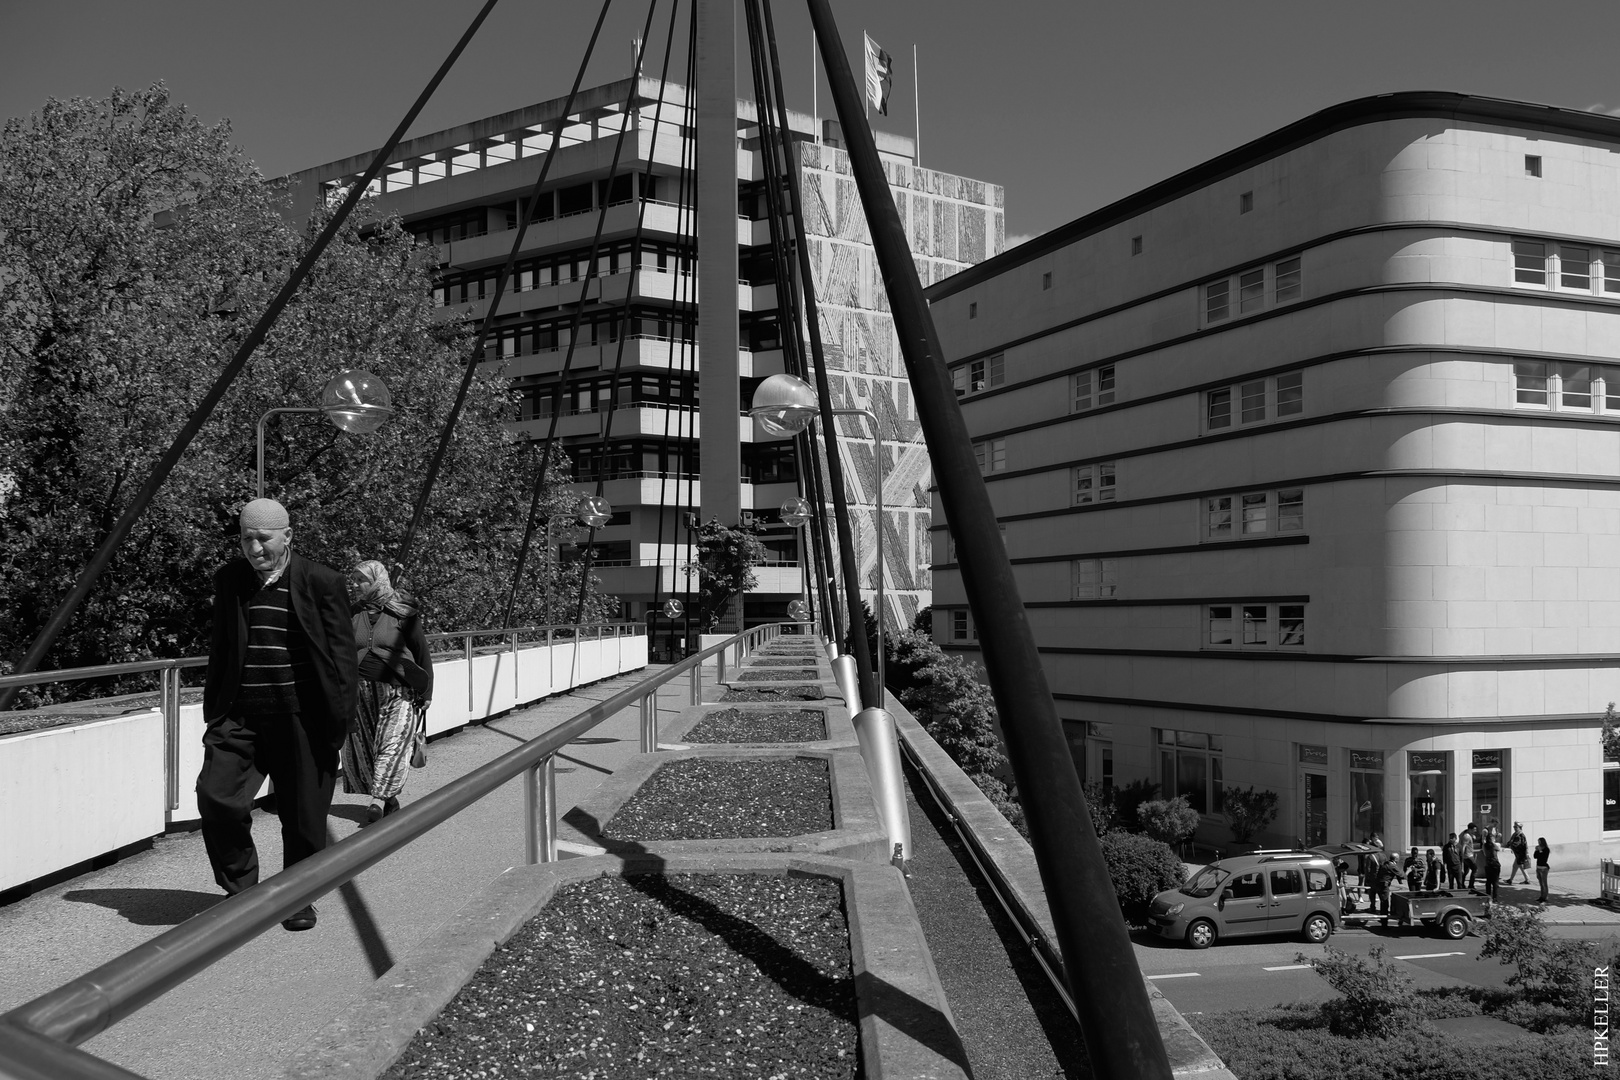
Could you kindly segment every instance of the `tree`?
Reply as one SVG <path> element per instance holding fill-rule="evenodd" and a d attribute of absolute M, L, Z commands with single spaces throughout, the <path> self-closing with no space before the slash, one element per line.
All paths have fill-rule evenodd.
<path fill-rule="evenodd" d="M 1620 761 L 1620 715 L 1616 711 L 1616 702 L 1610 701 L 1607 706 L 1603 719 L 1601 733 L 1601 743 L 1603 750 L 1603 758 L 1605 762 Z"/>
<path fill-rule="evenodd" d="M 686 566 L 686 572 L 698 575 L 698 621 L 704 632 L 712 632 L 726 613 L 733 598 L 754 587 L 758 582 L 752 568 L 765 561 L 766 551 L 757 526 L 750 522 L 731 527 L 712 519 L 698 529 L 697 559 Z"/>
<path fill-rule="evenodd" d="M 977 668 L 962 658 L 948 655 L 929 639 L 908 631 L 896 636 L 896 661 L 915 671 L 916 686 L 899 694 L 901 700 L 956 763 L 970 776 L 991 775 L 1005 766 L 1006 760 L 995 726 L 995 705 L 989 688 L 977 678 Z"/>
<path fill-rule="evenodd" d="M 0 606 L 0 658 L 19 656 L 42 626 L 314 236 L 281 218 L 275 192 L 231 143 L 227 124 L 205 127 L 159 85 L 98 100 L 51 101 L 30 117 L 9 120 L 0 134 L 0 453 Z M 360 215 L 338 235 L 190 447 L 59 640 L 50 659 L 67 667 L 204 651 L 211 572 L 234 552 L 234 512 L 253 495 L 254 425 L 266 408 L 314 403 L 327 379 L 342 368 L 367 367 L 389 382 L 396 412 L 375 435 L 347 436 L 313 414 L 281 415 L 270 421 L 266 451 L 267 492 L 289 506 L 298 551 L 339 566 L 361 557 L 388 560 L 398 550 L 425 467 L 464 371 L 470 329 L 439 317 L 430 293 L 436 258 L 396 221 Z M 515 413 L 511 393 L 498 371 L 477 374 L 417 542 L 405 586 L 420 596 L 434 628 L 485 627 L 498 613 L 511 577 L 533 466 L 503 425 Z M 524 576 L 525 602 L 536 592 L 539 573 Z M 554 491 L 567 479 L 566 467 L 548 478 Z"/>
<path fill-rule="evenodd" d="M 1144 833 L 1152 838 L 1173 846 L 1181 843 L 1192 836 L 1199 824 L 1199 815 L 1182 795 L 1168 800 L 1151 800 L 1141 803 L 1137 809 L 1137 817 Z"/>
<path fill-rule="evenodd" d="M 1277 812 L 1278 794 L 1271 790 L 1259 791 L 1252 785 L 1246 789 L 1229 788 L 1224 797 L 1224 813 L 1231 829 L 1234 841 L 1241 843 L 1249 843 L 1255 833 L 1263 830 L 1275 817 Z"/>

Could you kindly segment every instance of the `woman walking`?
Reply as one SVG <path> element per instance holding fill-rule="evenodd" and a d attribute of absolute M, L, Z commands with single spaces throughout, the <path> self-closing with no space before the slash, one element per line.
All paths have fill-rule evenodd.
<path fill-rule="evenodd" d="M 360 691 L 355 728 L 346 739 L 341 754 L 345 792 L 370 795 L 366 824 L 399 810 L 399 796 L 404 787 L 419 716 L 424 716 L 432 695 L 433 678 L 431 659 L 415 601 L 392 588 L 386 568 L 378 560 L 359 563 L 348 575 L 354 634 L 359 658 Z"/>
<path fill-rule="evenodd" d="M 1539 902 L 1543 904 L 1548 903 L 1548 882 L 1550 849 L 1545 837 L 1540 837 L 1534 851 L 1534 855 L 1536 874 L 1540 890 Z"/>

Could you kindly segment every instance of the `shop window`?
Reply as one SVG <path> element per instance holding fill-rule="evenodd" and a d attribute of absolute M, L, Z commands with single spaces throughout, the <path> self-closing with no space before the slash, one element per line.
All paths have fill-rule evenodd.
<path fill-rule="evenodd" d="M 1447 784 L 1450 754 L 1444 751 L 1434 752 L 1408 752 L 1411 818 L 1410 844 L 1421 848 L 1442 848 L 1447 835 Z"/>
<path fill-rule="evenodd" d="M 1382 837 L 1385 828 L 1384 815 L 1384 755 L 1382 751 L 1351 750 L 1350 755 L 1350 787 L 1352 806 L 1353 838 L 1365 842 L 1375 835 Z"/>
<path fill-rule="evenodd" d="M 1608 831 L 1620 831 L 1620 767 L 1611 764 L 1605 767 L 1603 774 L 1603 830 Z"/>
<path fill-rule="evenodd" d="M 1221 736 L 1196 732 L 1161 729 L 1158 734 L 1160 754 L 1160 784 L 1165 798 L 1185 797 L 1191 807 L 1201 814 L 1219 814 L 1224 808 L 1223 749 Z"/>

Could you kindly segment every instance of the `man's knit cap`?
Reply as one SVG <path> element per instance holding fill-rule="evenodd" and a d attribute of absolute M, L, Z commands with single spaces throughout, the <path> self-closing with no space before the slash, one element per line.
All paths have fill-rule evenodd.
<path fill-rule="evenodd" d="M 290 520 L 286 510 L 276 499 L 258 498 L 244 505 L 240 513 L 240 527 L 242 531 L 286 528 L 290 526 Z"/>

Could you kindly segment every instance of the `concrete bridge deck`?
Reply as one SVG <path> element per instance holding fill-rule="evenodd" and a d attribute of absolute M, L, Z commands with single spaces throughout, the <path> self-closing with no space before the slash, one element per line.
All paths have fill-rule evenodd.
<path fill-rule="evenodd" d="M 84 1045 L 87 1050 L 156 1080 L 255 1080 L 280 1076 L 290 1052 L 393 964 L 394 960 L 457 910 L 469 894 L 523 859 L 522 780 L 515 780 L 317 903 L 321 922 L 311 933 L 268 932 Z M 0 908 L 0 1012 L 11 1009 L 161 933 L 220 900 L 198 832 L 181 832 L 159 838 L 150 849 Z M 427 767 L 412 771 L 402 800 L 407 804 L 665 667 L 651 666 L 554 697 L 430 743 Z M 610 718 L 557 756 L 558 809 L 572 806 L 639 749 L 639 712 L 631 707 Z M 359 829 L 367 799 L 339 791 L 328 823 L 339 841 Z M 254 834 L 266 872 L 280 868 L 280 834 L 275 816 L 256 811 Z M 689 702 L 688 680 L 681 677 L 659 691 L 660 717 L 671 719 Z"/>

